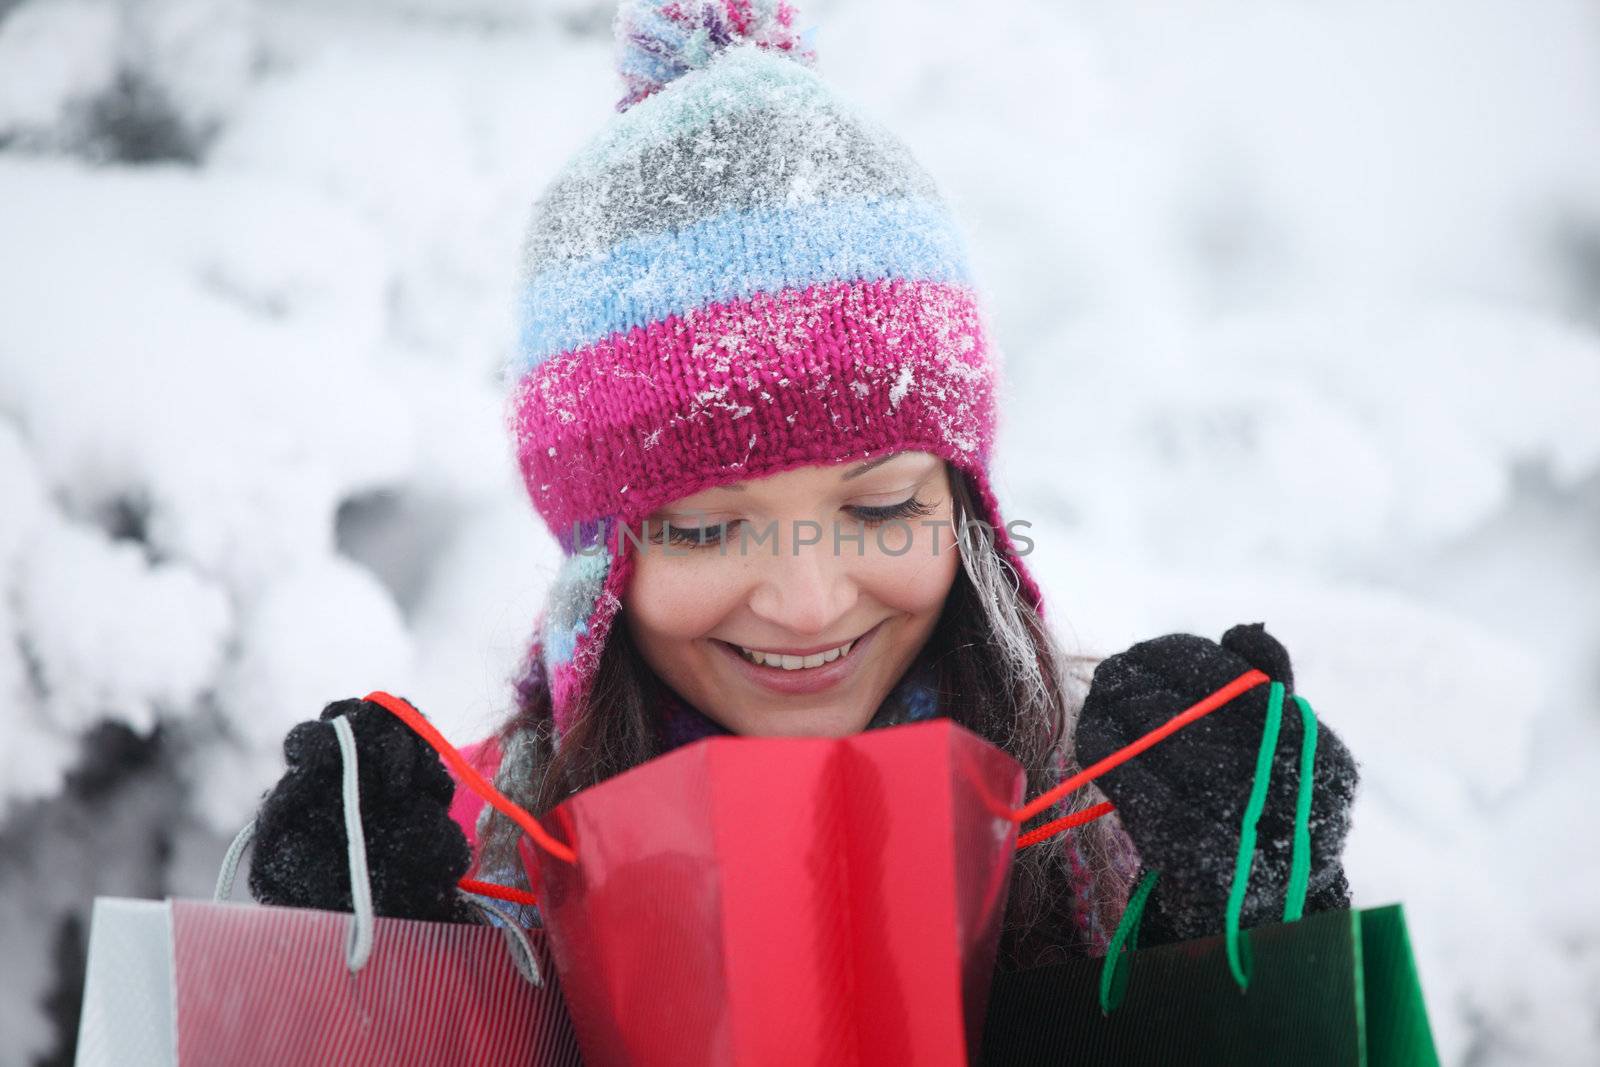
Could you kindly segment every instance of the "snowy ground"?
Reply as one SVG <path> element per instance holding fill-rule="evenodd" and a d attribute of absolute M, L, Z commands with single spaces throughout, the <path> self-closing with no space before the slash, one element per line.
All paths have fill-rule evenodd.
<path fill-rule="evenodd" d="M 1218 637 L 1233 622 L 1264 620 L 1294 654 L 1299 687 L 1364 762 L 1350 867 L 1362 903 L 1406 902 L 1435 1028 L 1448 1064 L 1594 1063 L 1600 1051 L 1599 839 L 1585 819 L 1600 763 L 1600 10 L 1577 0 L 1257 5 L 1240 0 L 1126 5 L 1036 0 L 1000 7 L 942 0 L 829 1 L 806 6 L 825 75 L 908 138 L 966 220 L 1011 377 L 998 482 L 1009 515 L 1034 522 L 1034 563 L 1062 632 L 1104 652 L 1179 628 Z M 0 0 L 0 847 L 0 1063 L 52 1062 L 70 1039 L 86 902 L 94 895 L 205 894 L 224 841 L 279 773 L 281 735 L 328 700 L 381 687 L 407 694 L 461 741 L 493 723 L 556 553 L 517 486 L 501 434 L 495 372 L 508 350 L 517 235 L 533 193 L 607 115 L 619 90 L 609 67 L 609 5 L 581 0 L 346 0 L 342 4 L 239 0 Z"/>

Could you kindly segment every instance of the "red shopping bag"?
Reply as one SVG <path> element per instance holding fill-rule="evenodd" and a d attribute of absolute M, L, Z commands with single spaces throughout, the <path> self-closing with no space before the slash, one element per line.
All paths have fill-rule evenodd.
<path fill-rule="evenodd" d="M 978 1050 L 1009 881 L 1024 773 L 1012 758 L 946 719 L 842 738 L 714 738 L 686 747 L 575 795 L 549 815 L 543 825 L 576 853 L 576 864 L 526 848 L 566 1000 L 588 1067 L 622 1064 L 966 1064 Z"/>

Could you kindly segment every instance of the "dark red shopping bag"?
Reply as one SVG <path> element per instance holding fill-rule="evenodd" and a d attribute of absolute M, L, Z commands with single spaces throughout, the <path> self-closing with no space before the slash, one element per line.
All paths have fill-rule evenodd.
<path fill-rule="evenodd" d="M 343 913 L 180 900 L 171 902 L 171 944 L 178 1064 L 241 1064 L 340 1063 L 345 1064 L 578 1065 L 558 986 L 548 980 L 535 988 L 517 973 L 500 932 L 493 927 L 377 918 L 373 955 L 358 975 L 351 975 L 344 960 L 349 918 Z"/>
<path fill-rule="evenodd" d="M 575 795 L 544 820 L 545 827 L 575 850 L 576 864 L 527 848 L 562 986 L 588 1067 L 616 1064 L 966 1064 L 978 1049 L 1008 887 L 1024 773 L 1012 758 L 946 719 L 838 739 L 718 737 L 689 746 Z"/>
<path fill-rule="evenodd" d="M 496 925 L 408 920 L 375 914 L 360 805 L 355 733 L 342 716 L 331 723 L 341 749 L 344 828 L 353 910 L 345 912 L 228 903 L 239 861 L 255 834 L 254 821 L 239 833 L 224 859 L 213 901 L 137 901 L 97 898 L 92 919 L 77 1055 L 80 1067 L 137 1063 L 153 1065 L 414 1064 L 525 1067 L 578 1067 L 578 1047 L 539 931 L 526 932 L 506 913 L 470 898 Z"/>

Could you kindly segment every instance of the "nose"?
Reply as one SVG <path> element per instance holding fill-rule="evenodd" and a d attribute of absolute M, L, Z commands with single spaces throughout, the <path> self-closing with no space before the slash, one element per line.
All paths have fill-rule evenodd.
<path fill-rule="evenodd" d="M 853 556 L 847 551 L 835 553 L 831 540 L 824 533 L 817 544 L 799 543 L 817 535 L 802 524 L 794 537 L 779 537 L 775 555 L 769 549 L 753 554 L 760 561 L 748 599 L 750 610 L 776 630 L 793 637 L 797 642 L 838 633 L 840 623 L 853 609 L 860 593 L 850 563 Z"/>

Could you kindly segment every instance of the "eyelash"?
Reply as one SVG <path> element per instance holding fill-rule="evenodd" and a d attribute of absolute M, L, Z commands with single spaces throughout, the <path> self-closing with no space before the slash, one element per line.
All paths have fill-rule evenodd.
<path fill-rule="evenodd" d="M 934 506 L 913 496 L 907 500 L 897 504 L 879 507 L 857 506 L 847 509 L 866 525 L 875 526 L 888 521 L 926 516 L 934 510 Z M 665 537 L 674 544 L 687 545 L 693 547 L 718 545 L 732 523 L 723 523 L 716 526 L 693 529 L 664 525 L 651 537 L 652 541 L 659 542 Z M 720 531 L 715 537 L 711 536 L 711 531 Z"/>

